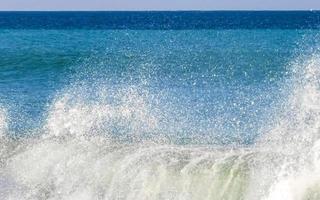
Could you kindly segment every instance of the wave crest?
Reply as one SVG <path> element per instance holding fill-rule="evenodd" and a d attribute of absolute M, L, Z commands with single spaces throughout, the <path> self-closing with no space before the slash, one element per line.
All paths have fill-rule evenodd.
<path fill-rule="evenodd" d="M 291 91 L 284 101 L 268 132 L 253 145 L 246 147 L 175 145 L 164 142 L 154 143 L 140 142 L 145 138 L 161 137 L 159 130 L 165 131 L 161 124 L 167 113 L 151 103 L 149 94 L 134 87 L 126 87 L 110 94 L 103 88 L 95 87 L 94 92 L 79 87 L 71 88 L 56 98 L 49 110 L 43 130 L 46 134 L 42 137 L 21 138 L 10 143 L 10 155 L 2 156 L 3 164 L 0 171 L 0 192 L 5 199 L 119 199 L 203 199 L 254 200 L 258 199 L 269 200 L 284 199 L 288 200 L 315 199 L 319 198 L 320 168 L 320 55 L 314 54 L 308 58 L 298 59 L 293 65 L 293 77 L 282 89 Z M 0 131 L 5 133 L 7 128 L 6 114 L 0 114 Z"/>

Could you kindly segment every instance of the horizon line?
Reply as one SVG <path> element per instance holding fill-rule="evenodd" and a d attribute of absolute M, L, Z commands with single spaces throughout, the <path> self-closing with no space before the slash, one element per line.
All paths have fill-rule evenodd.
<path fill-rule="evenodd" d="M 320 11 L 320 7 L 319 9 L 221 9 L 217 10 L 193 9 L 181 9 L 173 10 L 175 9 L 170 10 L 162 9 L 164 10 L 153 9 L 147 10 L 149 9 L 141 10 L 122 10 L 118 9 L 112 10 L 44 10 L 1 10 L 0 8 L 0 12 L 249 12 L 247 11 L 256 12 L 284 12 L 292 12 L 296 11 L 309 12 L 316 12 Z"/>

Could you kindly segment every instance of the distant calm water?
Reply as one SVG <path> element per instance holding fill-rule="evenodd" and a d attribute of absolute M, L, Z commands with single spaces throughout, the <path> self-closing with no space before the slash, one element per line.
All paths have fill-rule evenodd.
<path fill-rule="evenodd" d="M 0 158 L 0 199 L 106 199 L 110 200 L 131 199 L 154 199 L 279 200 L 320 199 L 320 168 L 319 149 L 320 120 L 320 11 L 266 12 L 241 11 L 221 12 L 0 12 L 0 133 L 1 137 Z"/>

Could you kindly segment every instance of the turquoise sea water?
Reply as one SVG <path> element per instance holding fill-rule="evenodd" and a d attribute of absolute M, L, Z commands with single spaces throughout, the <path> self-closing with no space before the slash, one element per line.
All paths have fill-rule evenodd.
<path fill-rule="evenodd" d="M 318 199 L 320 179 L 319 149 L 320 119 L 320 91 L 319 12 L 269 12 L 155 13 L 122 13 L 0 13 L 0 132 L 1 136 L 0 161 L 0 199 L 196 199 L 239 200 Z"/>

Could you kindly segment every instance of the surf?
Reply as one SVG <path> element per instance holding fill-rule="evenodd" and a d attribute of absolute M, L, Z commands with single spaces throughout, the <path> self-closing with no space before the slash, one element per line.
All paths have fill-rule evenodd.
<path fill-rule="evenodd" d="M 175 118 L 172 114 L 176 105 L 164 106 L 157 100 L 165 93 L 155 94 L 140 85 L 125 85 L 114 91 L 102 84 L 94 85 L 94 92 L 78 83 L 61 90 L 49 106 L 42 126 L 28 134 L 18 137 L 11 137 L 10 123 L 13 123 L 5 107 L 0 109 L 0 121 L 1 145 L 0 192 L 3 199 L 69 199 L 129 199 L 187 199 L 266 200 L 284 199 L 288 200 L 319 199 L 320 164 L 319 155 L 320 143 L 319 139 L 320 119 L 320 54 L 315 52 L 309 55 L 299 57 L 290 64 L 291 77 L 283 86 L 283 90 L 287 91 L 282 102 L 265 124 L 264 131 L 252 144 L 246 144 L 236 138 L 234 142 L 221 143 L 215 138 L 206 138 L 203 134 L 198 135 L 191 131 L 187 133 L 191 142 L 176 142 L 184 139 L 185 135 L 173 134 L 178 129 L 188 130 L 185 125 L 189 122 L 181 123 Z M 201 141 L 210 140 L 209 144 Z"/>

